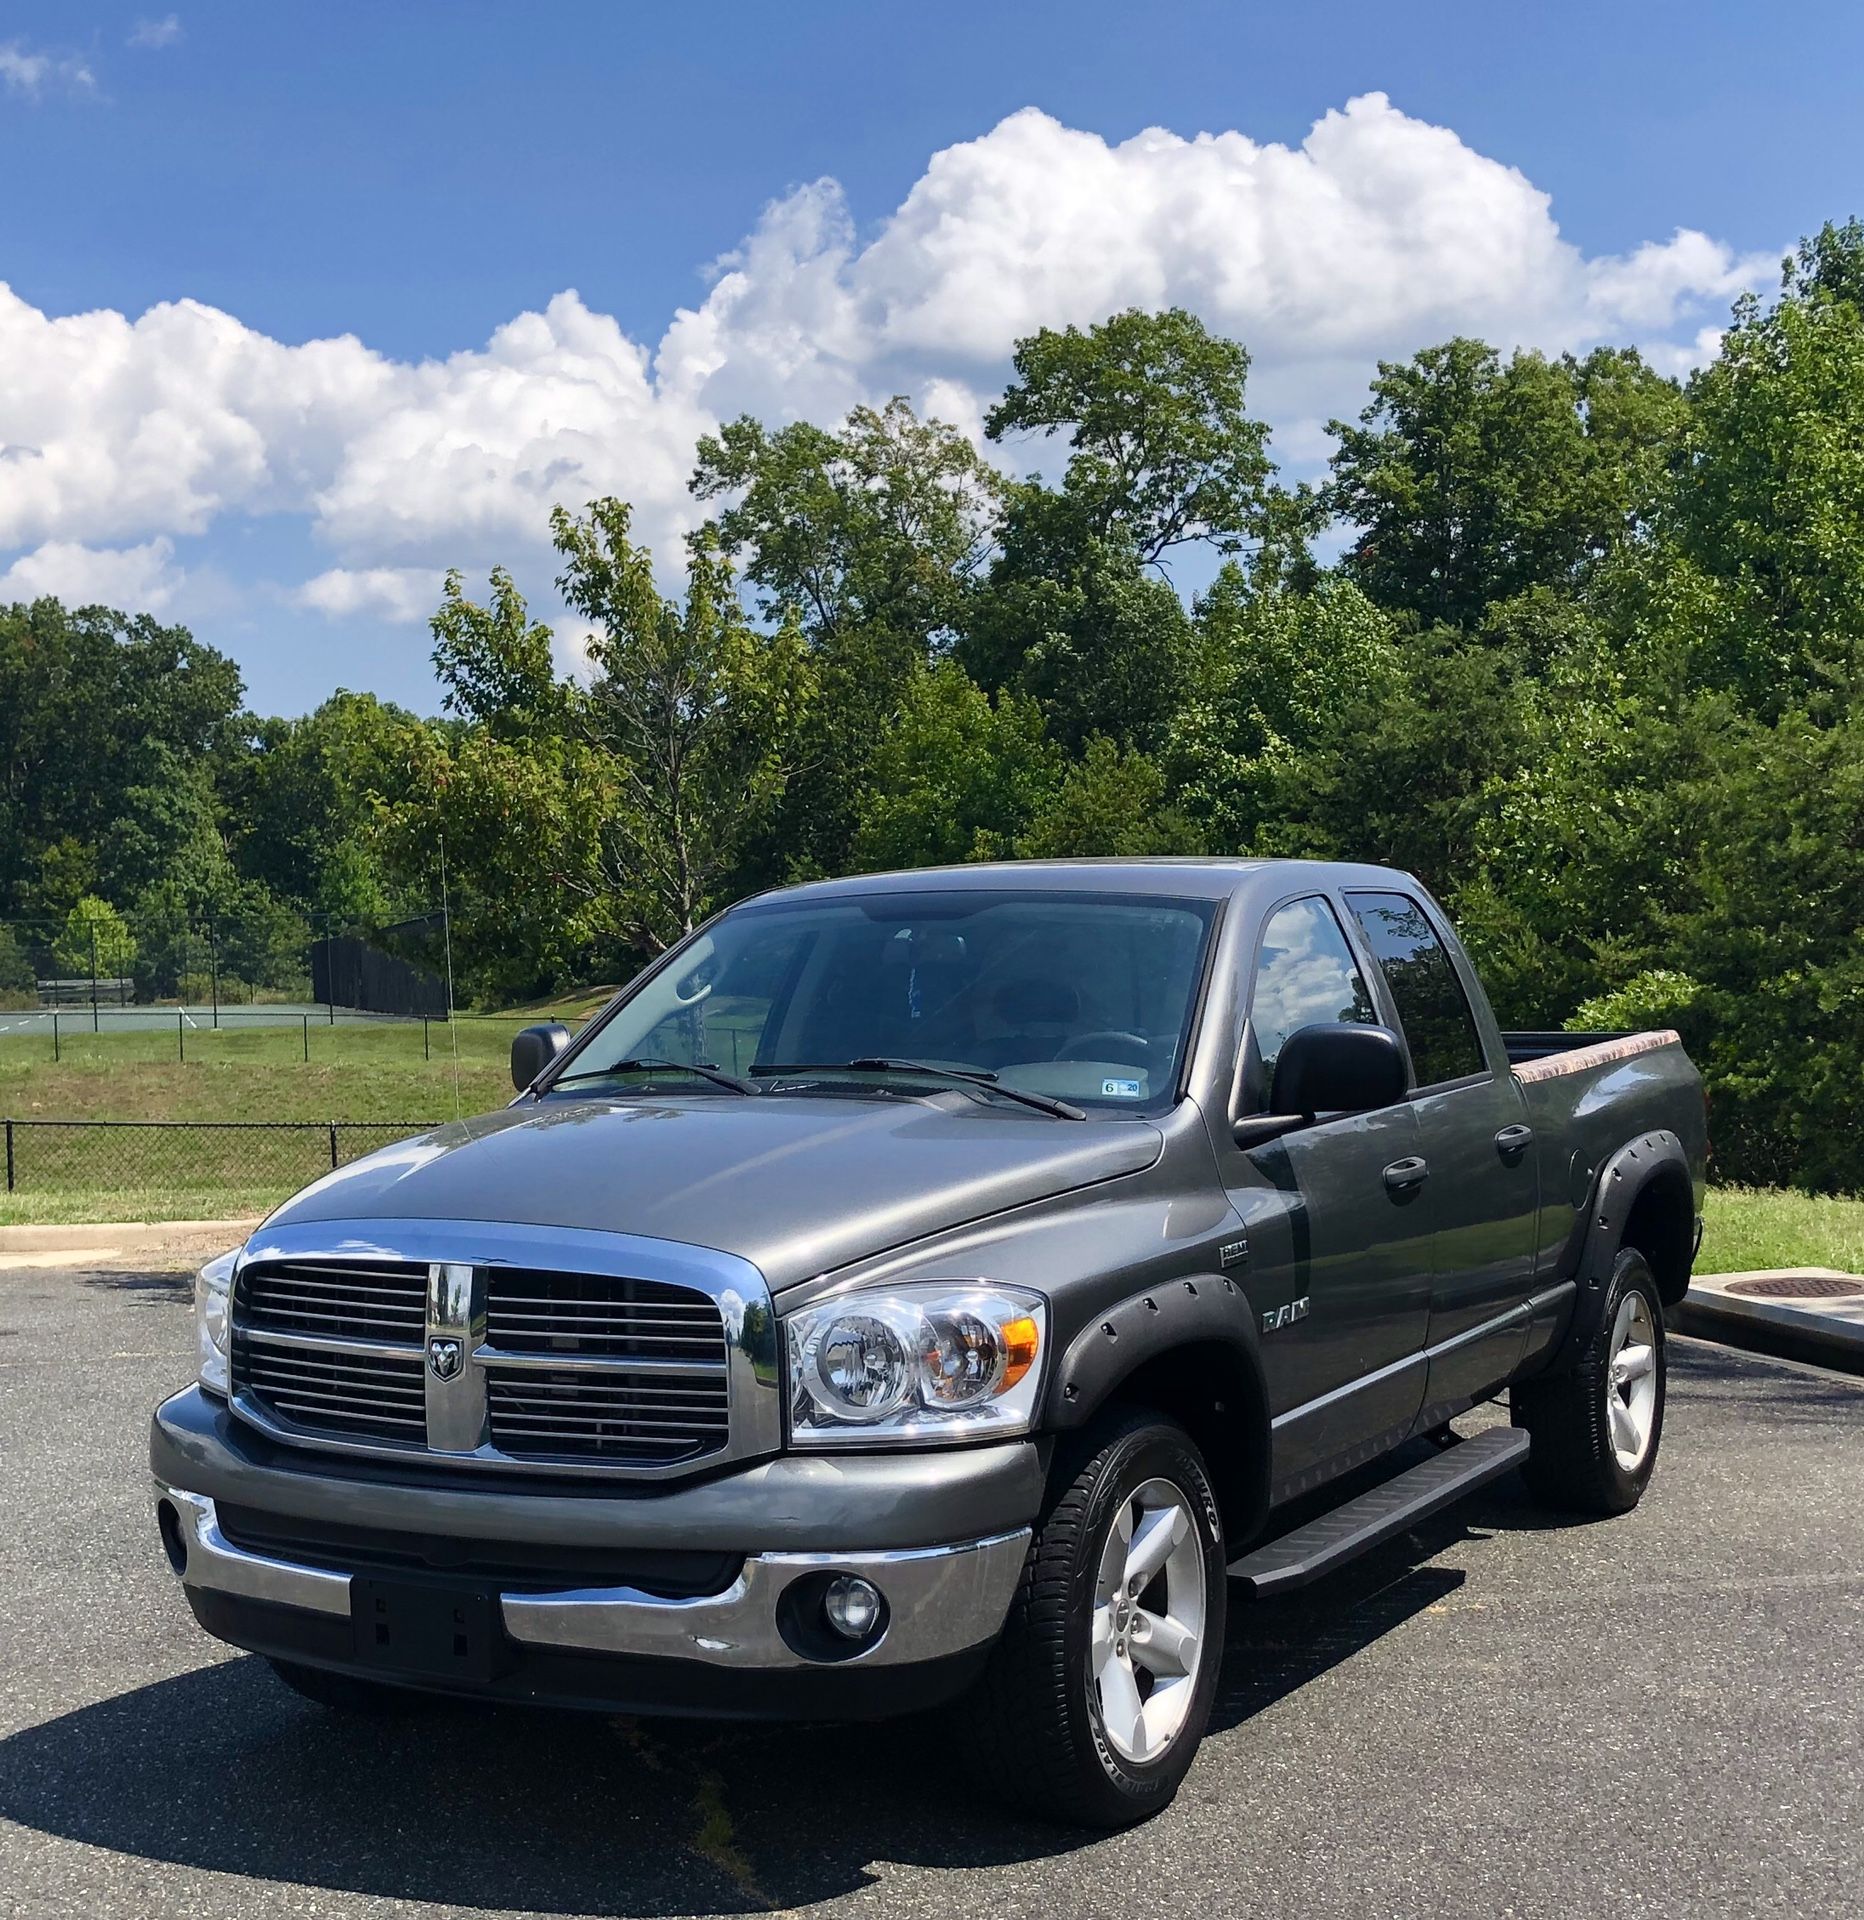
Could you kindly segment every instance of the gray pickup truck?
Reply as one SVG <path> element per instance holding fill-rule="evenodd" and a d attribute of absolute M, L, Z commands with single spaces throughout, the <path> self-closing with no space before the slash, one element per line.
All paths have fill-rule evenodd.
<path fill-rule="evenodd" d="M 1064 1821 L 1117 1826 L 1165 1805 L 1193 1760 L 1215 1693 L 1229 1603 L 1293 1588 L 1513 1467 L 1548 1504 L 1598 1514 L 1632 1507 L 1653 1471 L 1664 1413 L 1664 1309 L 1682 1298 L 1696 1244 L 1707 1141 L 1701 1086 L 1675 1035 L 1504 1037 L 1446 918 L 1413 878 L 1379 866 L 1203 859 L 1002 865 L 844 879 L 767 894 L 729 909 L 647 969 L 580 1033 L 531 1027 L 514 1044 L 514 1105 L 395 1145 L 318 1180 L 198 1278 L 199 1381 L 155 1412 L 151 1451 L 161 1540 L 198 1621 L 320 1704 L 361 1712 L 411 1706 L 426 1692 L 635 1712 L 837 1718 L 964 1703 L 965 1740 L 1010 1795 Z M 1459 1439 L 1450 1421 L 1506 1390 L 1511 1420 Z"/>

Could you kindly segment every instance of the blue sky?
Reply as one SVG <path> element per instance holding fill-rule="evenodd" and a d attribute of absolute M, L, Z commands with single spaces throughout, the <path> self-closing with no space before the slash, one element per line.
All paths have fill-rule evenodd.
<path fill-rule="evenodd" d="M 507 559 L 548 609 L 542 510 L 552 493 L 629 492 L 658 551 L 676 553 L 692 434 L 733 410 L 821 414 L 899 389 L 968 426 L 1028 325 L 1095 318 L 1111 305 L 1181 298 L 1253 345 L 1258 396 L 1286 460 L 1303 471 L 1324 454 L 1324 418 L 1353 406 L 1374 359 L 1459 329 L 1550 347 L 1632 338 L 1680 370 L 1704 353 L 1735 286 L 1760 279 L 1795 235 L 1864 206 L 1857 106 L 1864 12 L 1856 7 L 1348 5 L 705 6 L 0 6 L 0 283 L 0 587 L 148 603 L 239 658 L 258 706 L 299 711 L 339 680 L 430 705 L 422 615 L 441 567 Z"/>

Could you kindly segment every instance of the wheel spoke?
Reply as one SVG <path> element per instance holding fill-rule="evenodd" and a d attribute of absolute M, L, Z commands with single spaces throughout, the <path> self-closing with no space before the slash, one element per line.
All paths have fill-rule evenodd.
<path fill-rule="evenodd" d="M 1197 1632 L 1171 1616 L 1142 1615 L 1143 1630 L 1135 1632 L 1132 1643 L 1136 1660 L 1147 1672 L 1162 1678 L 1188 1677 L 1196 1666 L 1199 1644 Z"/>
<path fill-rule="evenodd" d="M 1097 1603 L 1110 1599 L 1119 1591 L 1124 1581 L 1127 1552 L 1134 1530 L 1133 1503 L 1129 1500 L 1122 1503 L 1104 1547 L 1097 1572 L 1095 1594 Z"/>
<path fill-rule="evenodd" d="M 1101 1710 L 1108 1734 L 1118 1748 L 1137 1759 L 1144 1757 L 1146 1740 L 1143 1708 L 1134 1673 L 1125 1660 L 1116 1656 L 1109 1663 L 1099 1679 Z"/>
<path fill-rule="evenodd" d="M 1608 1395 L 1612 1441 L 1618 1451 L 1625 1454 L 1635 1454 L 1640 1450 L 1641 1438 L 1637 1425 L 1625 1403 L 1613 1391 Z"/>
<path fill-rule="evenodd" d="M 1152 1580 L 1164 1565 L 1173 1547 L 1182 1539 L 1187 1528 L 1186 1516 L 1180 1508 L 1175 1505 L 1146 1514 L 1128 1545 L 1124 1566 L 1124 1580 L 1130 1592 L 1136 1580 L 1140 1591 Z"/>
<path fill-rule="evenodd" d="M 1630 1335 L 1639 1296 L 1631 1292 L 1625 1298 L 1615 1318 L 1611 1338 L 1611 1348 L 1614 1353 L 1626 1343 Z"/>
<path fill-rule="evenodd" d="M 1612 1370 L 1614 1381 L 1622 1387 L 1651 1374 L 1655 1365 L 1654 1350 L 1649 1345 L 1639 1344 L 1624 1347 L 1614 1360 Z"/>
<path fill-rule="evenodd" d="M 1098 1678 L 1113 1658 L 1115 1635 L 1112 1608 L 1104 1603 L 1095 1607 L 1092 1617 L 1090 1648 L 1091 1669 Z"/>

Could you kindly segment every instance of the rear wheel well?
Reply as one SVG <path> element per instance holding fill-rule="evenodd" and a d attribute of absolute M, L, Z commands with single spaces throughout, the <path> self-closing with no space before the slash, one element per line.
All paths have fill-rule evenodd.
<path fill-rule="evenodd" d="M 1694 1190 L 1687 1172 L 1673 1164 L 1657 1172 L 1636 1196 L 1618 1244 L 1638 1249 L 1648 1263 L 1657 1282 L 1660 1297 L 1665 1305 L 1677 1305 L 1687 1290 L 1694 1253 Z"/>
<path fill-rule="evenodd" d="M 1234 1547 L 1253 1537 L 1267 1517 L 1269 1476 L 1269 1419 L 1261 1382 L 1240 1351 L 1224 1341 L 1189 1343 L 1152 1356 L 1123 1378 L 1107 1395 L 1093 1424 L 1118 1409 L 1145 1408 L 1178 1422 L 1190 1433 L 1204 1458 L 1221 1511 L 1227 1541 Z"/>

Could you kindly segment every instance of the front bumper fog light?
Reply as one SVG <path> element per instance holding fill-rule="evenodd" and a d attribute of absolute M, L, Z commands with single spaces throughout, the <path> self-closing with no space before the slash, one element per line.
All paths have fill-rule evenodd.
<path fill-rule="evenodd" d="M 867 1640 L 881 1619 L 883 1604 L 879 1591 L 868 1581 L 858 1576 L 843 1575 L 836 1578 L 827 1587 L 823 1601 L 824 1614 L 831 1628 L 845 1639 L 856 1642 Z"/>

